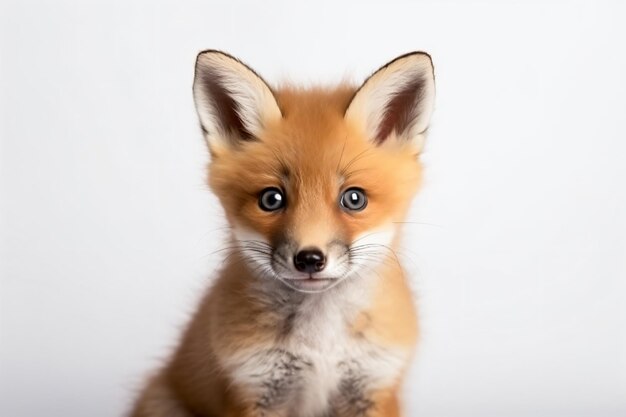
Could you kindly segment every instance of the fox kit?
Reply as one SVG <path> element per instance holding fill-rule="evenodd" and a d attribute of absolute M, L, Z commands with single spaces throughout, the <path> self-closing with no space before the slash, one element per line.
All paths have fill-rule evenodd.
<path fill-rule="evenodd" d="M 290 86 L 274 89 L 246 65 L 225 53 L 209 50 L 197 56 L 193 93 L 202 131 L 210 149 L 209 183 L 225 210 L 229 228 L 228 252 L 223 268 L 198 309 L 169 363 L 149 382 L 134 407 L 132 417 L 400 417 L 399 391 L 417 339 L 416 314 L 408 283 L 395 255 L 399 229 L 421 180 L 420 153 L 433 108 L 434 76 L 430 55 L 420 52 L 405 54 L 382 67 L 357 88 L 346 84 L 333 88 L 298 88 Z"/>

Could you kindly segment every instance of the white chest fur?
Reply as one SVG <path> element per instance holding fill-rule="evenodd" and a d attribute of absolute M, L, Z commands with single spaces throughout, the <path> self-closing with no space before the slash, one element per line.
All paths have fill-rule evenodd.
<path fill-rule="evenodd" d="M 408 358 L 408 351 L 379 346 L 364 337 L 356 337 L 349 332 L 348 324 L 357 312 L 362 309 L 365 293 L 348 293 L 340 290 L 332 294 L 304 298 L 292 318 L 287 335 L 269 349 L 252 349 L 236 353 L 229 359 L 228 368 L 235 383 L 243 385 L 253 398 L 253 407 L 258 408 L 260 415 L 296 415 L 300 417 L 316 417 L 326 415 L 330 408 L 353 408 L 353 415 L 365 415 L 371 404 L 369 394 L 374 390 L 390 386 L 398 377 Z"/>

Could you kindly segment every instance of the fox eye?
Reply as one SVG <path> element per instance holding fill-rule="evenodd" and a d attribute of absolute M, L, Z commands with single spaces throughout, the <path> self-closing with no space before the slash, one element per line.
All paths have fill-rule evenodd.
<path fill-rule="evenodd" d="M 360 211 L 364 209 L 367 205 L 367 198 L 363 189 L 357 188 L 349 188 L 341 194 L 340 202 L 341 206 L 347 210 L 352 211 Z"/>
<path fill-rule="evenodd" d="M 274 211 L 284 207 L 285 203 L 285 198 L 281 190 L 277 188 L 271 187 L 263 190 L 262 191 L 259 197 L 258 203 L 260 208 L 265 211 Z"/>

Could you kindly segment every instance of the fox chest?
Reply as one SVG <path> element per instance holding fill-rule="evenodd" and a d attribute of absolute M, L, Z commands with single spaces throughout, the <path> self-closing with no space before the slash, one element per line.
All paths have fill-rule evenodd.
<path fill-rule="evenodd" d="M 358 339 L 348 336 L 346 332 L 331 325 L 325 329 L 308 329 L 303 333 L 297 334 L 272 348 L 250 353 L 241 359 L 232 376 L 235 382 L 244 387 L 249 396 L 250 406 L 257 411 L 259 416 L 272 415 L 306 417 L 332 416 L 336 414 L 358 417 L 365 417 L 374 404 L 371 399 L 372 393 L 379 389 L 388 387 L 396 381 L 405 365 L 408 355 L 402 351 L 378 346 L 364 339 Z"/>

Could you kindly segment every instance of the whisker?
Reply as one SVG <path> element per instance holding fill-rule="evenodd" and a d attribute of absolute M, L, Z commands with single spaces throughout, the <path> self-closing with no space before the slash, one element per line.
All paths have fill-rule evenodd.
<path fill-rule="evenodd" d="M 344 176 L 344 177 L 348 177 L 351 173 L 348 173 L 349 168 L 356 162 L 366 155 L 366 154 L 372 150 L 371 148 L 368 148 L 358 154 L 353 158 L 341 169 L 340 174 Z"/>

